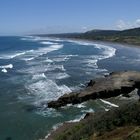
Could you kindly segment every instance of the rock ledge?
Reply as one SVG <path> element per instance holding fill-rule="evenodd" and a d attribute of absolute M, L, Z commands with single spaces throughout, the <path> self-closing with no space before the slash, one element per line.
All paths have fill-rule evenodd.
<path fill-rule="evenodd" d="M 49 102 L 48 105 L 49 108 L 56 108 L 67 105 L 68 104 L 75 104 L 79 103 L 92 99 L 94 100 L 98 98 L 108 98 L 117 96 L 121 94 L 126 94 L 126 95 L 132 91 L 136 88 L 140 88 L 140 72 L 134 71 L 124 71 L 122 72 L 115 72 L 111 73 L 103 78 L 96 79 L 93 81 L 92 79 L 92 83 L 94 84 L 90 84 L 91 82 L 91 81 L 89 82 L 88 87 L 87 87 L 81 91 L 77 92 L 73 92 L 69 94 L 66 94 L 59 98 L 58 100 Z"/>

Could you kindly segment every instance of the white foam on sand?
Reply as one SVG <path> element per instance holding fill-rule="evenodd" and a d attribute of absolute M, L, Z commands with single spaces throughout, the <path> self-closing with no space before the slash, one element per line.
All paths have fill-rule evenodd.
<path fill-rule="evenodd" d="M 110 46 L 106 45 L 99 44 L 92 42 L 94 43 L 90 42 L 83 41 L 81 40 L 82 41 L 72 40 L 68 40 L 68 42 L 76 43 L 77 44 L 87 46 L 93 46 L 95 48 L 99 49 L 103 51 L 103 59 L 107 58 L 112 57 L 115 55 L 116 49 Z"/>
<path fill-rule="evenodd" d="M 63 123 L 59 123 L 57 124 L 52 127 L 52 131 L 56 131 L 59 127 L 63 125 Z M 45 137 L 45 139 L 43 140 L 46 140 L 51 134 L 52 133 L 48 133 Z"/>
<path fill-rule="evenodd" d="M 99 100 L 102 101 L 104 103 L 109 105 L 113 107 L 119 107 L 119 106 L 108 101 L 106 101 L 102 99 Z"/>
<path fill-rule="evenodd" d="M 91 68 L 98 69 L 98 65 L 97 64 L 99 60 L 101 60 L 109 58 L 115 56 L 116 50 L 116 49 L 110 46 L 106 45 L 99 44 L 92 42 L 94 43 L 90 42 L 82 41 L 72 40 L 68 40 L 68 42 L 70 42 L 75 43 L 79 45 L 83 45 L 88 47 L 88 46 L 92 47 L 93 46 L 95 48 L 100 50 L 100 54 L 98 55 L 94 55 L 88 56 L 88 57 L 84 59 L 83 64 L 87 67 Z"/>
<path fill-rule="evenodd" d="M 55 130 L 59 128 L 59 127 L 63 125 L 62 123 L 59 123 L 53 126 L 53 130 Z"/>
<path fill-rule="evenodd" d="M 103 59 L 109 58 L 115 56 L 116 50 L 115 48 L 109 46 L 96 44 L 96 46 L 97 46 L 104 50 L 102 54 L 103 54 Z M 101 57 L 101 59 L 102 59 L 102 58 Z"/>
<path fill-rule="evenodd" d="M 111 57 L 115 55 L 115 53 L 116 49 L 110 46 L 106 45 L 99 44 L 92 42 L 94 43 L 90 42 L 82 41 L 72 40 L 68 40 L 68 42 L 76 43 L 76 44 L 88 46 L 92 46 L 98 49 L 103 49 L 104 52 L 102 53 L 105 55 L 107 55 L 107 57 Z"/>
<path fill-rule="evenodd" d="M 94 44 L 92 43 L 80 40 L 67 40 L 68 42 L 75 43 L 75 44 L 88 46 L 90 45 L 91 46 Z"/>
<path fill-rule="evenodd" d="M 73 120 L 67 121 L 71 123 L 72 122 L 79 122 L 82 118 L 83 120 L 86 114 L 82 114 L 80 117 L 79 115 Z"/>

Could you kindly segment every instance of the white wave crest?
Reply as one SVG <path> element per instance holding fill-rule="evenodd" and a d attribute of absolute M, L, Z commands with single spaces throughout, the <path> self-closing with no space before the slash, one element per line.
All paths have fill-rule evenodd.
<path fill-rule="evenodd" d="M 63 45 L 61 44 L 59 45 L 51 45 L 48 47 L 44 47 L 38 48 L 38 49 L 31 52 L 32 53 L 26 53 L 28 54 L 24 55 L 25 56 L 20 59 L 24 60 L 29 61 L 34 59 L 38 57 L 53 51 L 59 50 L 59 49 L 63 48 Z"/>
<path fill-rule="evenodd" d="M 102 101 L 104 103 L 114 107 L 119 107 L 119 106 L 108 101 L 106 101 L 102 99 L 99 100 Z"/>
<path fill-rule="evenodd" d="M 11 59 L 27 54 L 25 53 L 30 53 L 34 51 L 32 50 L 27 50 L 29 51 L 25 51 L 21 52 L 22 51 L 18 52 L 14 52 L 6 54 L 2 54 L 0 57 L 0 59 Z"/>
<path fill-rule="evenodd" d="M 12 59 L 20 56 L 21 61 L 22 60 L 29 61 L 34 59 L 44 54 L 46 54 L 53 51 L 58 50 L 64 47 L 63 46 L 62 44 L 58 44 L 56 45 L 51 45 L 48 47 L 43 47 L 39 48 L 36 50 L 31 50 L 20 52 L 15 52 L 8 54 L 4 54 L 3 56 L 3 53 L 0 57 L 0 59 Z"/>
<path fill-rule="evenodd" d="M 45 117 L 47 116 L 48 117 L 52 117 L 50 118 L 54 117 L 53 118 L 62 116 L 62 114 L 58 111 L 56 109 L 50 108 L 46 108 L 46 105 L 43 109 L 42 107 L 41 110 L 36 111 L 36 113 Z"/>
<path fill-rule="evenodd" d="M 13 65 L 11 64 L 6 65 L 0 66 L 0 68 L 5 69 L 9 69 L 7 68 L 12 69 L 13 67 Z"/>
<path fill-rule="evenodd" d="M 2 55 L 1 54 L 0 59 L 12 59 L 21 55 L 24 55 L 26 53 L 24 52 L 20 52 L 16 53 L 8 54 Z"/>
<path fill-rule="evenodd" d="M 43 79 L 41 78 L 46 78 L 45 74 L 43 73 L 39 74 L 34 74 L 32 78 L 34 80 Z"/>
<path fill-rule="evenodd" d="M 55 62 L 63 62 L 68 60 L 72 57 L 77 57 L 79 55 L 60 55 L 58 56 L 53 58 L 52 60 Z"/>
<path fill-rule="evenodd" d="M 74 107 L 81 108 L 85 108 L 87 106 L 83 105 L 86 103 L 83 103 L 79 104 L 75 104 Z"/>
<path fill-rule="evenodd" d="M 81 112 L 89 113 L 96 112 L 91 108 L 87 110 L 82 110 Z"/>
<path fill-rule="evenodd" d="M 62 71 L 66 71 L 66 70 L 63 65 L 47 65 L 47 68 L 44 70 L 49 71 L 59 70 Z"/>
<path fill-rule="evenodd" d="M 65 79 L 70 77 L 71 76 L 66 73 L 58 73 L 56 74 L 55 75 L 55 79 Z"/>
<path fill-rule="evenodd" d="M 82 114 L 81 116 L 77 116 L 76 119 L 68 121 L 68 122 L 72 123 L 70 122 L 78 122 L 83 119 L 84 119 L 84 118 L 86 114 Z"/>
<path fill-rule="evenodd" d="M 22 58 L 22 60 L 29 61 L 33 60 L 34 58 L 35 57 L 30 57 L 28 58 Z"/>
<path fill-rule="evenodd" d="M 45 79 L 46 80 L 42 80 L 35 82 L 34 82 L 30 84 L 29 83 L 25 86 L 26 88 L 27 90 L 28 88 L 29 94 L 29 95 L 33 95 L 35 97 L 35 101 L 34 103 L 38 105 L 43 101 L 47 101 L 54 100 L 58 99 L 58 98 L 66 93 L 70 93 L 72 91 L 65 85 L 58 86 L 55 82 L 51 80 Z"/>
<path fill-rule="evenodd" d="M 45 62 L 52 63 L 54 61 L 48 58 L 45 60 L 43 61 Z"/>
<path fill-rule="evenodd" d="M 79 40 L 66 40 L 69 42 L 74 43 L 80 45 L 85 45 L 86 46 L 93 45 L 93 43 L 85 41 Z"/>
<path fill-rule="evenodd" d="M 3 73 L 7 73 L 9 71 L 6 69 L 12 69 L 13 67 L 13 65 L 11 64 L 6 65 L 0 66 L 0 69 L 3 69 L 1 70 Z"/>
<path fill-rule="evenodd" d="M 47 37 L 33 36 L 25 36 L 21 38 L 21 40 L 26 41 L 38 41 L 36 42 L 43 41 L 53 41 L 60 42 L 64 41 L 64 40 L 57 38 L 51 37 Z"/>
<path fill-rule="evenodd" d="M 92 42 L 81 41 L 80 39 L 80 41 L 74 40 L 68 40 L 68 42 L 76 43 L 76 44 L 88 46 L 92 46 L 96 48 L 101 50 L 102 49 L 104 57 L 103 58 L 103 59 L 111 57 L 115 55 L 116 49 L 110 46 L 106 45 L 99 44 Z"/>
<path fill-rule="evenodd" d="M 7 70 L 5 68 L 1 70 L 2 72 L 7 73 Z"/>
<path fill-rule="evenodd" d="M 57 45 L 59 43 L 56 43 L 48 41 L 44 41 L 39 43 L 42 43 L 40 44 L 47 45 Z"/>
<path fill-rule="evenodd" d="M 100 59 L 104 59 L 109 58 L 114 56 L 116 52 L 116 49 L 110 46 L 103 45 L 99 44 L 95 44 L 95 46 L 101 49 L 102 49 L 103 53 L 102 52 L 103 56 L 100 56 L 99 60 Z"/>

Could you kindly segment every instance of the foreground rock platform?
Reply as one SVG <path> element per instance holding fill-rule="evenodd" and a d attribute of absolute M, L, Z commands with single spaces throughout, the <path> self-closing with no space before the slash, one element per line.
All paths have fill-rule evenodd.
<path fill-rule="evenodd" d="M 122 94 L 126 95 L 132 91 L 136 88 L 140 88 L 140 72 L 136 71 L 125 71 L 121 72 L 115 72 L 111 73 L 103 78 L 96 79 L 89 82 L 87 87 L 81 91 L 77 92 L 73 92 L 69 94 L 66 94 L 59 98 L 58 100 L 49 102 L 48 105 L 49 108 L 58 108 L 62 106 L 64 106 L 68 104 L 74 104 L 81 103 L 88 100 L 92 99 L 94 100 L 100 98 L 104 99 L 107 98 L 114 97 L 119 95 Z"/>

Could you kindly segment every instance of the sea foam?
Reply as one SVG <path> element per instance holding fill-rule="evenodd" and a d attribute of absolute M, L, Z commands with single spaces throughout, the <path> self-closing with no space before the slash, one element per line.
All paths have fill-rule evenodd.
<path fill-rule="evenodd" d="M 119 106 L 108 101 L 106 101 L 102 99 L 99 100 L 102 101 L 104 103 L 109 105 L 113 107 L 119 107 Z"/>
<path fill-rule="evenodd" d="M 40 44 L 47 45 L 57 45 L 59 43 L 56 43 L 48 41 L 44 41 L 39 43 L 42 43 Z"/>
<path fill-rule="evenodd" d="M 0 66 L 0 69 L 3 69 L 1 70 L 3 73 L 7 73 L 9 71 L 6 69 L 12 69 L 13 67 L 13 65 L 11 64 L 6 65 Z"/>
<path fill-rule="evenodd" d="M 79 115 L 73 120 L 67 121 L 71 123 L 74 122 L 78 122 L 83 119 L 84 119 L 84 118 L 86 114 L 81 114 L 83 115 Z"/>
<path fill-rule="evenodd" d="M 2 72 L 7 73 L 7 70 L 5 68 L 1 70 Z"/>
<path fill-rule="evenodd" d="M 36 82 L 32 81 L 26 85 L 25 86 L 27 90 L 28 88 L 29 93 L 29 97 L 31 94 L 31 96 L 33 95 L 35 100 L 34 103 L 38 105 L 42 102 L 45 101 L 55 100 L 59 98 L 61 96 L 66 93 L 70 93 L 71 91 L 66 85 L 62 85 L 58 86 L 54 81 L 47 79 L 42 80 L 44 79 L 37 81 Z"/>
<path fill-rule="evenodd" d="M 0 66 L 0 68 L 5 69 L 9 69 L 7 68 L 12 69 L 13 67 L 13 65 L 11 64 L 6 65 Z"/>
<path fill-rule="evenodd" d="M 33 60 L 38 57 L 53 51 L 59 50 L 59 49 L 63 48 L 63 44 L 59 44 L 57 45 L 51 45 L 47 47 L 41 47 L 29 53 L 28 53 L 21 58 L 23 60 L 24 60 L 28 61 Z"/>

